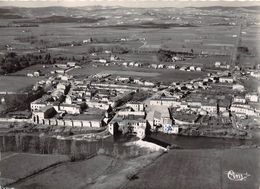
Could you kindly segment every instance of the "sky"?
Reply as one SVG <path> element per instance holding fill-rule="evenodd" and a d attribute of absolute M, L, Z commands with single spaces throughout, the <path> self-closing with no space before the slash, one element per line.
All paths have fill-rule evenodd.
<path fill-rule="evenodd" d="M 75 7 L 80 6 L 91 6 L 95 5 L 112 6 L 136 7 L 177 7 L 200 6 L 249 6 L 260 5 L 260 0 L 239 0 L 235 1 L 229 0 L 0 0 L 0 6 L 10 6 L 31 7 L 35 7 L 58 6 Z"/>

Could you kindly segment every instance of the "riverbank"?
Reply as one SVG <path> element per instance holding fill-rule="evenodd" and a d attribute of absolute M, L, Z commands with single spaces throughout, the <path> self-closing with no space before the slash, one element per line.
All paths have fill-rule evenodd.
<path fill-rule="evenodd" d="M 245 140 L 248 139 L 252 139 L 252 135 L 247 131 L 245 130 L 241 130 L 232 128 L 226 129 L 203 129 L 197 128 L 199 129 L 190 128 L 186 128 L 188 129 L 181 130 L 179 133 L 180 136 L 185 136 L 200 137 L 219 138 L 239 139 Z"/>
<path fill-rule="evenodd" d="M 3 171 L 6 183 L 1 183 L 0 186 L 4 186 L 18 188 L 35 189 L 33 188 L 52 189 L 88 188 L 112 189 L 117 188 L 125 184 L 130 180 L 134 178 L 139 171 L 146 166 L 152 163 L 165 152 L 165 149 L 154 144 L 150 144 L 147 142 L 140 141 L 136 143 L 128 143 L 129 146 L 134 147 L 138 146 L 141 150 L 146 148 L 146 154 L 137 156 L 137 157 L 108 156 L 104 150 L 100 150 L 95 156 L 89 159 L 73 161 L 68 158 L 62 160 L 54 157 L 65 157 L 67 156 L 53 155 L 30 154 L 10 153 L 5 153 L 6 160 L 0 161 L 0 171 Z M 42 158 L 46 158 L 41 162 L 36 162 Z M 21 164 L 19 164 L 19 158 L 22 158 Z M 53 160 L 50 162 L 45 160 L 50 160 L 53 156 Z M 35 162 L 32 167 L 31 162 Z M 32 161 L 29 160 L 35 157 Z M 13 172 L 17 174 L 12 174 Z"/>

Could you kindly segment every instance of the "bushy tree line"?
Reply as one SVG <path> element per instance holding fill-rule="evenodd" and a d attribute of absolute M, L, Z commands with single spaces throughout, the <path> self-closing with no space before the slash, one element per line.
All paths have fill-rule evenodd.
<path fill-rule="evenodd" d="M 46 55 L 40 54 L 34 54 L 18 55 L 14 52 L 10 52 L 5 55 L 0 62 L 0 66 L 1 70 L 0 69 L 0 74 L 4 74 L 13 73 L 22 69 L 28 67 L 32 65 L 41 64 L 51 64 L 56 63 L 56 58 L 52 58 L 50 54 L 44 54 Z"/>

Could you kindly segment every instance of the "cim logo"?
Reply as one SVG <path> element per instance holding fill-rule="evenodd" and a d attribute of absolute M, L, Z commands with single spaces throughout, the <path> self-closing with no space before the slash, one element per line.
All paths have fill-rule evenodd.
<path fill-rule="evenodd" d="M 246 181 L 246 179 L 250 176 L 252 176 L 246 172 L 247 173 L 242 173 L 236 172 L 232 170 L 230 170 L 224 173 L 227 174 L 228 179 L 232 181 Z"/>

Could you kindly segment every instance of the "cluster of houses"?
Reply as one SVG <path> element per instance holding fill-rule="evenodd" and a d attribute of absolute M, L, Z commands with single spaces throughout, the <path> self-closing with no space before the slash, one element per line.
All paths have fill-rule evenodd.
<path fill-rule="evenodd" d="M 231 76 L 230 72 L 221 72 L 214 74 L 208 74 L 207 77 L 179 83 L 174 82 L 170 85 L 164 86 L 159 82 L 151 81 L 141 78 L 126 76 L 115 76 L 109 73 L 103 72 L 81 79 L 77 79 L 65 72 L 78 66 L 75 62 L 69 62 L 66 64 L 55 64 L 57 69 L 52 76 L 45 80 L 40 81 L 34 86 L 34 90 L 41 88 L 47 89 L 47 94 L 31 103 L 32 119 L 33 123 L 38 124 L 77 127 L 99 128 L 105 126 L 112 135 L 119 133 L 131 133 L 140 138 L 144 138 L 148 130 L 157 130 L 171 134 L 178 134 L 180 126 L 196 124 L 201 116 L 215 117 L 219 116 L 229 119 L 234 115 L 241 117 L 260 116 L 259 96 L 257 92 L 252 93 L 246 91 L 243 85 L 237 82 L 236 78 Z M 187 66 L 179 67 L 175 65 L 151 64 L 146 65 L 155 69 L 169 68 L 167 69 L 177 69 L 185 71 L 201 71 L 201 67 L 191 66 Z M 135 101 L 130 101 L 133 94 L 141 90 L 152 92 L 153 96 L 143 102 Z M 140 67 L 144 65 L 136 62 L 124 62 L 120 65 L 135 67 Z M 229 91 L 220 95 L 215 95 L 214 91 L 214 90 Z M 107 64 L 106 59 L 101 59 L 97 62 Z M 111 61 L 116 61 L 119 57 L 111 56 Z M 216 62 L 215 66 L 221 68 L 221 63 Z"/>
<path fill-rule="evenodd" d="M 78 66 L 76 62 L 67 62 L 66 64 L 60 63 L 62 64 L 55 64 L 54 66 L 56 69 L 52 71 L 51 70 L 51 74 L 64 74 L 69 71 L 75 68 L 80 68 L 79 64 Z"/>
<path fill-rule="evenodd" d="M 84 127 L 95 128 L 99 128 L 108 125 L 109 131 L 112 135 L 117 128 L 114 128 L 115 125 L 126 125 L 127 129 L 131 127 L 130 132 L 141 138 L 145 137 L 146 126 L 147 124 L 145 119 L 146 115 L 143 103 L 137 102 L 128 102 L 132 94 L 139 90 L 147 90 L 154 91 L 154 83 L 140 79 L 133 79 L 130 77 L 124 77 L 120 76 L 113 78 L 110 74 L 104 73 L 99 73 L 83 79 L 75 79 L 73 76 L 65 74 L 59 74 L 55 76 L 52 76 L 45 80 L 40 81 L 35 85 L 34 90 L 41 88 L 48 89 L 47 94 L 36 100 L 31 102 L 32 120 L 33 124 L 40 124 L 56 126 Z M 119 110 L 114 117 L 109 113 L 113 110 L 122 102 L 126 104 L 124 108 Z"/>
<path fill-rule="evenodd" d="M 100 127 L 107 123 L 108 117 L 108 112 L 114 107 L 123 99 L 128 97 L 130 93 L 119 93 L 118 91 L 114 90 L 97 89 L 91 85 L 89 80 L 77 80 L 70 76 L 58 76 L 56 77 L 50 77 L 48 80 L 37 85 L 39 87 L 46 87 L 48 84 L 49 90 L 46 95 L 41 98 L 36 100 L 31 103 L 32 119 L 35 124 L 59 125 L 64 126 L 98 127 Z"/>

